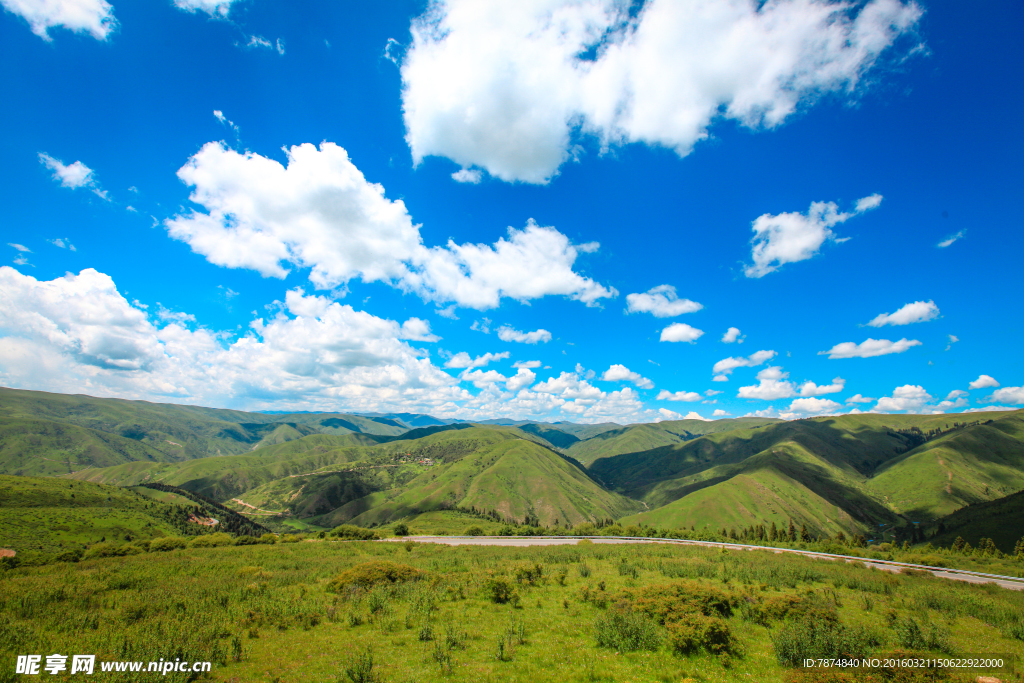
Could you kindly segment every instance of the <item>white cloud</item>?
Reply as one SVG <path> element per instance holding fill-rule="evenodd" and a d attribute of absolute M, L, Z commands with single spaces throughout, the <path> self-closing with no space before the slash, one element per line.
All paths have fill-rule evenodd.
<path fill-rule="evenodd" d="M 1010 411 L 1018 410 L 1018 408 L 1007 406 L 987 406 L 980 408 L 973 408 L 963 411 L 965 413 L 991 412 Z"/>
<path fill-rule="evenodd" d="M 460 305 L 481 310 L 498 306 L 502 296 L 523 302 L 549 295 L 562 295 L 589 305 L 596 305 L 600 299 L 616 297 L 618 293 L 614 288 L 607 288 L 573 271 L 573 265 L 579 254 L 596 251 L 597 243 L 572 244 L 566 236 L 553 228 L 539 226 L 531 219 L 523 230 L 508 228 L 508 239 L 501 238 L 492 246 L 481 244 L 458 245 L 450 240 L 445 247 L 419 248 L 413 260 L 414 268 L 404 276 L 405 284 L 425 298 L 437 301 L 454 301 Z"/>
<path fill-rule="evenodd" d="M 50 243 L 59 248 L 65 249 L 69 249 L 71 251 L 77 251 L 76 247 L 66 238 L 56 238 L 47 240 Z"/>
<path fill-rule="evenodd" d="M 962 230 L 957 233 L 951 236 L 937 244 L 937 247 L 941 248 L 945 248 L 950 246 L 958 240 L 965 236 L 967 230 Z"/>
<path fill-rule="evenodd" d="M 696 412 L 690 410 L 683 419 L 691 420 L 710 421 L 710 419 L 702 416 Z M 663 408 L 658 410 L 664 410 Z"/>
<path fill-rule="evenodd" d="M 478 369 L 464 371 L 460 376 L 460 380 L 472 382 L 478 388 L 484 388 L 492 384 L 499 382 L 506 382 L 509 378 L 494 370 L 484 371 Z"/>
<path fill-rule="evenodd" d="M 649 290 L 645 293 L 635 293 L 627 295 L 627 313 L 645 312 L 650 313 L 657 317 L 672 317 L 701 310 L 703 306 L 696 302 L 686 299 L 678 299 L 675 288 L 670 285 L 660 285 Z"/>
<path fill-rule="evenodd" d="M 720 391 L 709 389 L 704 392 L 704 396 L 710 397 L 721 394 L 724 392 Z"/>
<path fill-rule="evenodd" d="M 628 381 L 642 389 L 652 389 L 655 385 L 651 380 L 641 376 L 640 374 L 629 370 L 626 366 L 619 364 L 613 364 L 605 371 L 601 377 L 603 381 Z"/>
<path fill-rule="evenodd" d="M 629 16 L 632 4 L 616 0 L 544 1 L 484 4 L 471 0 L 435 2 L 411 25 L 412 42 L 401 65 L 403 113 L 414 162 L 433 155 L 447 157 L 466 169 L 475 165 L 506 181 L 548 182 L 562 163 L 578 155 L 577 141 L 593 134 L 604 148 L 635 142 L 670 148 L 684 157 L 717 119 L 731 119 L 753 129 L 776 127 L 795 111 L 832 92 L 855 99 L 864 76 L 899 37 L 911 34 L 922 12 L 918 6 L 894 0 L 874 0 L 863 6 L 796 0 L 757 4 L 741 0 L 714 2 L 651 0 L 634 19 Z"/>
<path fill-rule="evenodd" d="M 851 397 L 846 400 L 846 403 L 868 403 L 876 401 L 877 399 L 870 397 L 866 397 L 858 393 Z"/>
<path fill-rule="evenodd" d="M 498 329 L 498 336 L 502 341 L 524 343 L 530 344 L 545 343 L 551 340 L 552 336 L 550 332 L 544 329 L 540 329 L 528 332 L 523 332 L 506 325 Z"/>
<path fill-rule="evenodd" d="M 729 379 L 727 375 L 715 375 L 712 380 L 712 381 L 717 382 L 722 382 L 729 381 Z"/>
<path fill-rule="evenodd" d="M 713 374 L 718 376 L 722 376 L 724 379 L 716 379 L 713 381 L 728 381 L 724 376 L 730 374 L 733 369 L 740 367 L 754 367 L 763 363 L 778 355 L 774 350 L 760 350 L 747 357 L 731 357 L 723 359 L 715 363 L 712 370 Z"/>
<path fill-rule="evenodd" d="M 665 342 L 687 342 L 692 343 L 697 339 L 704 334 L 703 331 L 684 323 L 673 323 L 662 330 L 660 341 Z"/>
<path fill-rule="evenodd" d="M 518 369 L 522 368 L 525 369 L 530 369 L 537 368 L 541 366 L 541 361 L 537 360 L 531 360 L 527 361 L 517 361 L 513 363 L 512 367 Z"/>
<path fill-rule="evenodd" d="M 59 160 L 41 152 L 38 155 L 39 161 L 53 172 L 53 179 L 59 181 L 63 187 L 74 189 L 85 187 L 97 187 L 94 176 L 94 172 L 80 161 L 76 161 L 69 165 L 65 165 Z"/>
<path fill-rule="evenodd" d="M 435 312 L 440 316 L 449 319 L 453 320 L 457 320 L 460 318 L 456 315 L 455 310 L 456 306 L 453 304 L 449 306 L 442 308 L 438 308 Z"/>
<path fill-rule="evenodd" d="M 702 395 L 696 392 L 685 392 L 687 391 L 670 392 L 666 390 L 663 390 L 657 395 L 656 400 L 664 400 L 682 402 L 696 402 L 702 400 Z"/>
<path fill-rule="evenodd" d="M 889 325 L 903 325 L 928 321 L 938 317 L 940 312 L 934 302 L 930 300 L 926 302 L 920 301 L 907 304 L 892 314 L 884 313 L 877 316 L 869 322 L 867 326 L 878 327 Z"/>
<path fill-rule="evenodd" d="M 968 407 L 969 403 L 964 397 L 960 397 L 953 400 L 945 400 L 937 404 L 936 407 L 939 412 L 947 411 L 956 408 Z"/>
<path fill-rule="evenodd" d="M 946 400 L 952 400 L 967 396 L 968 392 L 961 390 L 953 390 L 947 395 Z"/>
<path fill-rule="evenodd" d="M 920 411 L 933 398 L 920 385 L 904 385 L 895 389 L 891 397 L 882 397 L 871 411 L 884 413 L 895 412 L 906 412 L 915 413 Z"/>
<path fill-rule="evenodd" d="M 738 328 L 734 327 L 730 327 L 723 336 L 721 340 L 724 343 L 732 343 L 737 342 L 742 343 L 743 339 L 740 336 L 741 332 Z"/>
<path fill-rule="evenodd" d="M 167 311 L 153 317 L 121 296 L 110 277 L 91 269 L 50 281 L 40 281 L 5 267 L 0 269 L 0 378 L 2 385 L 101 396 L 160 399 L 207 405 L 226 405 L 257 409 L 349 410 L 354 411 L 401 409 L 429 412 L 472 397 L 457 386 L 457 380 L 431 364 L 424 353 L 399 340 L 403 326 L 328 300 L 291 291 L 272 319 L 255 318 L 241 337 L 183 325 L 193 320 L 191 314 Z"/>
<path fill-rule="evenodd" d="M 460 183 L 479 184 L 482 179 L 482 171 L 475 169 L 461 169 L 451 174 L 451 176 L 455 181 Z"/>
<path fill-rule="evenodd" d="M 829 239 L 836 241 L 835 235 L 830 228 L 864 211 L 877 207 L 881 201 L 881 195 L 875 195 L 858 200 L 856 209 L 851 213 L 840 213 L 836 204 L 832 202 L 813 202 L 806 214 L 789 212 L 777 215 L 763 214 L 754 221 L 752 225 L 755 235 L 752 241 L 752 256 L 753 264 L 746 266 L 744 272 L 747 277 L 758 278 L 777 270 L 786 264 L 809 259 L 816 255 L 824 242 Z"/>
<path fill-rule="evenodd" d="M 903 339 L 893 342 L 889 340 L 877 340 L 870 338 L 859 344 L 848 342 L 837 344 L 830 350 L 818 352 L 818 356 L 828 354 L 829 359 L 856 358 L 866 358 L 898 353 L 902 353 L 912 347 L 921 345 L 920 341 Z"/>
<path fill-rule="evenodd" d="M 530 370 L 524 367 L 519 367 L 516 375 L 508 379 L 506 383 L 506 389 L 512 392 L 516 392 L 523 388 L 528 386 L 534 382 L 536 378 L 536 374 Z"/>
<path fill-rule="evenodd" d="M 307 143 L 286 149 L 287 165 L 251 152 L 239 153 L 213 141 L 207 144 L 178 171 L 179 178 L 194 189 L 189 199 L 207 210 L 178 215 L 165 222 L 169 233 L 218 266 L 252 269 L 268 277 L 285 278 L 291 267 L 310 268 L 309 279 L 317 288 L 331 289 L 357 277 L 367 282 L 380 281 L 417 293 L 426 300 L 481 309 L 497 307 L 504 296 L 524 302 L 549 295 L 562 295 L 591 305 L 618 293 L 574 272 L 573 265 L 579 254 L 597 250 L 597 243 L 574 244 L 555 228 L 539 226 L 531 220 L 523 230 L 508 228 L 508 238 L 500 238 L 494 245 L 470 244 L 426 248 L 402 200 L 387 200 L 382 186 L 368 182 L 341 147 L 325 141 L 319 148 Z"/>
<path fill-rule="evenodd" d="M 846 382 L 842 377 L 837 377 L 832 380 L 832 385 L 817 386 L 814 382 L 808 381 L 801 385 L 799 391 L 800 396 L 808 397 L 819 396 L 827 394 L 841 392 L 844 388 Z"/>
<path fill-rule="evenodd" d="M 174 5 L 179 9 L 193 13 L 200 11 L 204 12 L 209 15 L 224 18 L 228 16 L 232 3 L 238 0 L 174 0 Z"/>
<path fill-rule="evenodd" d="M 52 40 L 48 33 L 48 28 L 61 27 L 76 32 L 88 32 L 98 40 L 105 40 L 117 27 L 118 23 L 113 14 L 111 5 L 104 0 L 0 0 L 0 4 L 6 10 L 22 17 L 28 22 L 32 32 L 48 42 Z"/>
<path fill-rule="evenodd" d="M 509 358 L 509 352 L 493 353 L 489 352 L 475 358 L 470 357 L 468 353 L 464 352 L 460 352 L 456 354 L 445 363 L 445 368 L 475 368 L 482 367 L 491 362 Z"/>
<path fill-rule="evenodd" d="M 999 387 L 1000 383 L 990 376 L 982 374 L 978 379 L 969 383 L 969 389 L 977 389 L 995 387 Z"/>
<path fill-rule="evenodd" d="M 827 415 L 836 413 L 842 406 L 841 404 L 828 399 L 812 398 L 799 398 L 792 401 L 789 407 L 779 415 L 785 419 L 791 419 L 795 417 L 803 417 L 819 415 Z"/>
<path fill-rule="evenodd" d="M 683 419 L 681 414 L 671 410 L 663 408 L 658 408 L 658 418 L 654 421 L 658 422 L 666 420 L 676 420 Z"/>
<path fill-rule="evenodd" d="M 955 335 L 950 334 L 948 337 L 949 340 L 947 346 L 944 350 L 947 351 L 951 350 L 952 345 L 960 341 Z"/>
<path fill-rule="evenodd" d="M 440 337 L 431 333 L 429 322 L 415 317 L 409 319 L 402 324 L 399 335 L 399 339 L 406 340 L 428 342 L 435 342 L 440 340 Z"/>
<path fill-rule="evenodd" d="M 786 380 L 788 373 L 783 372 L 781 367 L 773 366 L 761 370 L 757 375 L 759 385 L 746 386 L 739 389 L 737 397 L 751 399 L 773 400 L 795 396 L 795 387 L 793 383 Z"/>
<path fill-rule="evenodd" d="M 724 410 L 720 409 L 716 409 L 713 413 L 713 417 L 724 417 L 730 415 L 730 413 Z"/>
<path fill-rule="evenodd" d="M 1024 404 L 1024 387 L 1013 387 L 1011 386 L 998 389 L 989 396 L 987 400 L 997 402 L 1007 403 L 1017 405 Z"/>
<path fill-rule="evenodd" d="M 30 249 L 23 245 L 16 243 L 8 243 L 8 247 L 9 246 L 15 249 L 19 252 L 24 253 L 32 253 Z"/>

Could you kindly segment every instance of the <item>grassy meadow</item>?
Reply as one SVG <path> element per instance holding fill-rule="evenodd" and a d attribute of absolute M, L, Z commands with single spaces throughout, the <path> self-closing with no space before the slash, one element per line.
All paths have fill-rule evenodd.
<path fill-rule="evenodd" d="M 231 682 L 404 681 L 854 681 L 845 674 L 812 675 L 783 663 L 807 656 L 907 653 L 1024 655 L 1024 593 L 942 580 L 916 572 L 896 575 L 855 565 L 751 551 L 732 552 L 666 545 L 620 546 L 589 543 L 549 547 L 453 547 L 409 542 L 349 542 L 281 537 L 289 542 L 240 546 L 201 547 L 11 569 L 0 573 L 0 681 L 14 681 L 14 656 L 19 653 L 95 653 L 98 659 L 151 660 L 174 658 L 214 661 L 213 671 L 198 679 Z M 979 672 L 955 675 L 933 671 L 913 677 L 858 676 L 857 680 L 973 681 Z M 130 674 L 106 673 L 102 680 L 139 680 Z M 181 681 L 200 674 L 170 673 L 166 680 Z M 1003 671 L 999 680 L 1022 680 L 1019 673 Z"/>

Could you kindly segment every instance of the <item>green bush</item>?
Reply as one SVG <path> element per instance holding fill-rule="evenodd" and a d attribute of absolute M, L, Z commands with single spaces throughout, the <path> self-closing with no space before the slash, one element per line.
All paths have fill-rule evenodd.
<path fill-rule="evenodd" d="M 254 545 L 259 543 L 261 541 L 257 538 L 252 536 L 246 535 L 241 535 L 235 538 L 233 545 L 238 546 Z"/>
<path fill-rule="evenodd" d="M 328 536 L 350 540 L 377 540 L 380 538 L 378 534 L 370 530 L 352 525 L 340 525 L 329 532 Z"/>
<path fill-rule="evenodd" d="M 344 671 L 346 676 L 351 683 L 378 683 L 381 679 L 377 672 L 374 671 L 374 659 L 371 647 L 365 650 L 354 654 L 349 657 L 346 663 Z"/>
<path fill-rule="evenodd" d="M 517 583 L 527 583 L 533 586 L 542 579 L 543 571 L 543 566 L 538 563 L 531 563 L 533 564 L 520 565 L 515 568 L 514 572 L 514 576 Z"/>
<path fill-rule="evenodd" d="M 278 541 L 281 543 L 296 543 L 300 541 L 302 537 L 300 535 L 292 534 L 283 534 Z"/>
<path fill-rule="evenodd" d="M 669 640 L 673 649 L 683 655 L 703 649 L 716 655 L 736 650 L 736 642 L 731 635 L 728 624 L 721 618 L 717 616 L 710 616 L 698 613 L 692 613 L 683 616 L 679 619 L 668 624 Z"/>
<path fill-rule="evenodd" d="M 259 539 L 259 544 L 276 544 L 278 538 L 276 534 L 270 533 L 264 533 Z"/>
<path fill-rule="evenodd" d="M 484 531 L 481 527 L 477 526 L 471 526 L 464 531 L 464 536 L 484 536 Z"/>
<path fill-rule="evenodd" d="M 657 650 L 661 642 L 661 638 L 657 624 L 645 614 L 626 609 L 612 611 L 598 617 L 595 623 L 595 633 L 598 646 L 612 648 L 618 651 Z"/>
<path fill-rule="evenodd" d="M 378 560 L 357 565 L 341 573 L 330 582 L 327 587 L 327 591 L 338 593 L 351 586 L 357 586 L 368 589 L 378 585 L 392 585 L 422 578 L 423 572 L 413 567 L 389 561 Z"/>
<path fill-rule="evenodd" d="M 77 562 L 82 559 L 84 553 L 82 549 L 78 548 L 74 548 L 65 550 L 57 555 L 53 558 L 55 562 Z"/>
<path fill-rule="evenodd" d="M 822 610 L 809 610 L 799 618 L 788 621 L 772 630 L 770 636 L 778 662 L 783 665 L 798 666 L 805 659 L 856 657 L 862 656 L 872 646 L 880 643 L 862 628 L 847 628 L 837 619 L 822 618 L 828 613 Z"/>
<path fill-rule="evenodd" d="M 195 538 L 189 543 L 189 547 L 197 548 L 216 547 L 230 545 L 234 542 L 229 534 L 223 532 L 199 536 Z"/>
<path fill-rule="evenodd" d="M 726 617 L 731 615 L 735 600 L 731 595 L 714 586 L 695 581 L 682 581 L 674 583 L 624 592 L 625 599 L 630 602 L 637 611 L 643 612 L 662 624 L 677 621 L 686 615 L 697 613 L 709 616 L 715 615 Z"/>
<path fill-rule="evenodd" d="M 164 552 L 184 548 L 188 545 L 188 540 L 181 537 L 164 537 L 151 541 L 150 548 L 150 552 Z"/>
<path fill-rule="evenodd" d="M 797 596 L 784 594 L 782 595 L 759 598 L 751 597 L 746 597 L 741 603 L 740 611 L 744 620 L 750 621 L 762 626 L 769 626 L 774 622 L 781 621 L 791 614 L 802 613 L 804 606 L 804 600 Z"/>
<path fill-rule="evenodd" d="M 393 532 L 395 536 L 402 537 L 409 535 L 409 526 L 405 523 L 397 523 L 393 528 Z"/>
<path fill-rule="evenodd" d="M 506 604 L 513 600 L 513 596 L 517 594 L 511 582 L 503 578 L 489 578 L 484 585 L 484 594 L 490 601 L 499 604 Z"/>

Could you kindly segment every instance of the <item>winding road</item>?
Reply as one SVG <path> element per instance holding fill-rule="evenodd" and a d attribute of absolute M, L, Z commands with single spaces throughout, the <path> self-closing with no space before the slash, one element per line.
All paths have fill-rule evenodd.
<path fill-rule="evenodd" d="M 596 544 L 633 544 L 656 543 L 699 546 L 751 551 L 760 550 L 772 552 L 776 554 L 789 553 L 827 560 L 860 563 L 872 568 L 897 573 L 906 568 L 929 572 L 940 578 L 979 584 L 992 583 L 1010 590 L 1024 590 L 1024 578 L 1014 577 L 885 560 L 881 560 L 795 549 L 718 542 L 640 537 L 610 537 L 606 536 L 590 537 L 562 536 L 504 537 L 481 536 L 410 536 L 384 539 L 385 542 L 403 542 L 410 540 L 416 542 L 452 545 L 509 546 L 513 547 L 567 545 L 586 539 Z"/>

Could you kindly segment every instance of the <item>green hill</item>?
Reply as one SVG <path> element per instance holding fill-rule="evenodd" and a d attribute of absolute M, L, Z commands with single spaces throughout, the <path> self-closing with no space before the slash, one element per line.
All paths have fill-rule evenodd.
<path fill-rule="evenodd" d="M 597 460 L 627 453 L 637 453 L 671 445 L 680 444 L 703 435 L 752 427 L 780 422 L 780 420 L 769 418 L 740 418 L 711 421 L 693 420 L 668 421 L 649 424 L 640 424 L 604 431 L 573 444 L 567 452 L 584 464 L 589 465 Z"/>
<path fill-rule="evenodd" d="M 412 516 L 426 511 L 449 508 L 472 509 L 519 521 L 534 519 L 545 525 L 563 524 L 618 517 L 638 509 L 638 503 L 603 489 L 587 475 L 583 469 L 548 448 L 519 437 L 519 430 L 494 428 L 479 437 L 487 441 L 466 452 L 440 458 L 431 468 L 402 487 L 386 494 L 375 494 L 368 500 L 356 501 L 331 514 L 329 522 L 351 521 L 357 524 L 377 524 Z"/>
<path fill-rule="evenodd" d="M 949 514 L 964 506 L 997 499 L 1024 489 L 1024 410 L 1013 413 L 999 414 L 990 422 L 950 432 L 917 447 L 879 469 L 866 487 L 870 492 L 913 521 L 930 521 Z"/>
<path fill-rule="evenodd" d="M 981 538 L 991 538 L 999 549 L 1007 553 L 1012 553 L 1018 540 L 1024 535 L 1024 490 L 1011 495 L 991 501 L 982 502 L 967 506 L 949 515 L 938 520 L 929 527 L 929 531 L 935 534 L 930 540 L 933 544 L 941 546 L 950 546 L 959 536 L 976 548 Z"/>
<path fill-rule="evenodd" d="M 0 387 L 0 472 L 30 474 L 58 474 L 80 469 L 74 465 L 103 467 L 136 460 L 171 462 L 242 453 L 317 433 L 337 435 L 358 434 L 398 437 L 409 429 L 392 420 L 341 414 L 305 413 L 271 415 L 201 407 L 19 390 Z M 46 464 L 46 459 L 65 464 L 61 466 Z M 8 452 L 6 459 L 2 451 L 6 443 Z"/>
<path fill-rule="evenodd" d="M 966 503 L 994 499 L 1024 488 L 1024 441 L 1018 438 L 1022 431 L 1021 412 L 979 416 L 961 423 L 965 416 L 867 415 L 816 418 L 716 433 L 675 445 L 600 459 L 591 464 L 590 471 L 613 490 L 644 501 L 652 510 L 622 521 L 641 521 L 662 526 L 740 526 L 793 520 L 807 524 L 813 534 L 858 531 L 869 535 L 881 525 L 908 530 L 912 522 L 934 519 Z"/>
<path fill-rule="evenodd" d="M 151 496 L 149 492 L 91 483 L 44 477 L 29 477 L 0 475 L 0 544 L 26 557 L 54 555 L 102 541 L 117 543 L 156 538 L 171 535 L 194 535 L 224 528 L 202 526 L 190 520 L 190 515 L 204 518 L 213 514 L 223 525 L 227 512 L 181 496 Z"/>

